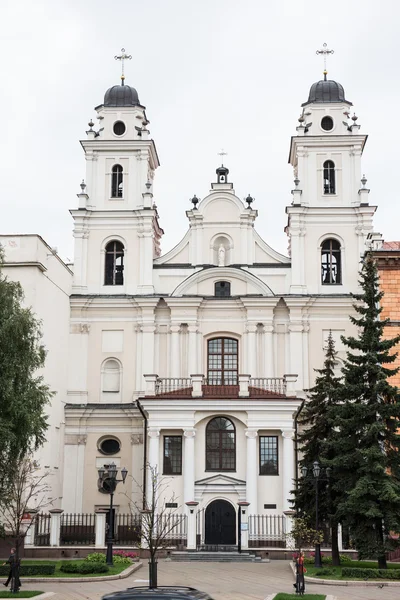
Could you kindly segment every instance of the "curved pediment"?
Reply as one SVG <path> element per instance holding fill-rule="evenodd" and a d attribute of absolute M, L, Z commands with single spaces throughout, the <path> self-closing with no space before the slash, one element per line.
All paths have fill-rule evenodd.
<path fill-rule="evenodd" d="M 231 283 L 231 296 L 259 295 L 264 296 L 274 296 L 273 292 L 264 282 L 248 271 L 239 268 L 229 267 L 214 267 L 203 269 L 193 274 L 180 283 L 172 293 L 172 297 L 176 297 L 188 295 L 201 296 L 214 296 L 214 284 L 219 281 L 226 281 Z"/>

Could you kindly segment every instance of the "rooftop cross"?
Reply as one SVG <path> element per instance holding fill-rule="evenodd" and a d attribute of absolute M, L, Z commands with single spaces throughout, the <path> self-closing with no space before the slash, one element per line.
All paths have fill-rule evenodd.
<path fill-rule="evenodd" d="M 121 81 L 122 81 L 121 85 L 124 85 L 124 81 L 125 77 L 124 72 L 124 61 L 127 60 L 131 60 L 132 56 L 131 55 L 127 55 L 125 51 L 125 48 L 121 48 L 121 55 L 117 55 L 113 58 L 116 60 L 120 60 L 121 62 L 122 71 L 121 76 Z"/>
<path fill-rule="evenodd" d="M 327 56 L 334 53 L 334 50 L 329 50 L 326 43 L 323 44 L 323 49 L 321 50 L 317 50 L 316 53 L 318 55 L 323 55 L 324 59 L 324 78 L 326 81 L 327 69 Z"/>
<path fill-rule="evenodd" d="M 228 153 L 223 150 L 225 149 L 221 149 L 220 153 L 219 151 L 218 154 L 220 157 L 221 155 L 221 163 L 223 167 L 223 157 L 227 155 Z"/>

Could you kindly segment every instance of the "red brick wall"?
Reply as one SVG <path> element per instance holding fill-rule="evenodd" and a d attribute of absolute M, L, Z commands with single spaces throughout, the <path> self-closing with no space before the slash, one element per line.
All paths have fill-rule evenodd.
<path fill-rule="evenodd" d="M 380 278 L 380 282 L 381 290 L 385 293 L 381 303 L 382 309 L 381 318 L 390 318 L 391 324 L 385 328 L 385 338 L 392 338 L 400 334 L 400 261 L 395 259 L 400 257 L 400 251 L 394 253 L 398 256 L 390 256 L 390 260 L 384 258 L 379 251 L 377 252 L 378 258 L 378 266 Z M 391 378 L 391 383 L 396 386 L 400 387 L 400 372 Z M 396 348 L 398 355 L 396 362 L 389 366 L 395 366 L 400 367 L 400 344 Z M 386 251 L 384 254 L 387 255 Z"/>

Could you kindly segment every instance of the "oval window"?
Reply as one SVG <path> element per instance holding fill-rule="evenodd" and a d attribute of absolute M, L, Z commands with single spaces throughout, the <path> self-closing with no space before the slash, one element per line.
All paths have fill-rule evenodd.
<path fill-rule="evenodd" d="M 106 455 L 110 455 L 117 454 L 120 450 L 121 446 L 120 441 L 114 438 L 107 438 L 102 440 L 98 443 L 98 448 L 101 453 Z"/>
<path fill-rule="evenodd" d="M 116 123 L 115 121 L 113 128 L 114 134 L 120 136 L 124 134 L 126 130 L 126 128 L 125 124 L 121 121 L 117 121 Z"/>
<path fill-rule="evenodd" d="M 332 118 L 328 116 L 326 116 L 322 118 L 321 122 L 321 126 L 323 130 L 327 131 L 331 131 L 333 128 L 334 123 Z"/>

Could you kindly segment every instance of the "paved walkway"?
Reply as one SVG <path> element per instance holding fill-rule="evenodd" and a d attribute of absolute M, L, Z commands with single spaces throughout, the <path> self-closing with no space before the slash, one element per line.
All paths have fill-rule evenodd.
<path fill-rule="evenodd" d="M 188 585 L 207 592 L 216 600 L 263 600 L 271 593 L 280 591 L 293 592 L 293 579 L 289 563 L 285 561 L 274 561 L 267 563 L 187 563 L 163 561 L 159 562 L 158 575 L 159 585 Z M 26 584 L 23 589 L 37 589 L 47 592 L 55 592 L 54 600 L 100 600 L 104 594 L 136 585 L 147 585 L 142 580 L 147 580 L 147 563 L 145 560 L 142 567 L 127 579 L 97 583 L 59 583 L 51 582 Z M 323 593 L 336 596 L 338 600 L 400 600 L 400 588 L 354 587 L 327 586 L 321 585 L 308 585 L 306 590 L 312 593 Z"/>

